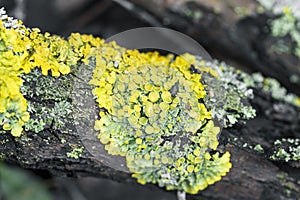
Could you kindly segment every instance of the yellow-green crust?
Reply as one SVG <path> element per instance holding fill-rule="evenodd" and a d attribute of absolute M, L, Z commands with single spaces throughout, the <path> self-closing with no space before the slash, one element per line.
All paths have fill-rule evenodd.
<path fill-rule="evenodd" d="M 30 73 L 34 68 L 40 68 L 43 75 L 61 76 L 70 73 L 73 66 L 81 62 L 88 64 L 91 59 L 95 59 L 96 64 L 90 84 L 96 87 L 93 91 L 100 109 L 100 119 L 95 122 L 95 129 L 100 131 L 98 137 L 110 154 L 125 156 L 127 161 L 127 166 L 139 183 L 154 183 L 171 190 L 183 190 L 189 193 L 194 194 L 221 179 L 231 168 L 230 153 L 211 153 L 211 149 L 216 151 L 218 144 L 217 136 L 221 129 L 214 125 L 211 113 L 202 101 L 206 94 L 205 87 L 201 82 L 203 74 L 206 73 L 217 78 L 217 72 L 200 64 L 194 56 L 187 54 L 175 58 L 171 55 L 161 56 L 156 52 L 142 53 L 136 50 L 130 50 L 117 46 L 114 42 L 106 43 L 102 39 L 87 35 L 73 34 L 66 40 L 58 36 L 52 36 L 48 33 L 43 34 L 37 29 L 28 29 L 19 22 L 15 28 L 8 28 L 4 26 L 5 20 L 1 20 L 0 26 L 0 119 L 4 130 L 10 131 L 13 136 L 20 136 L 23 131 L 23 126 L 30 118 L 27 108 L 27 102 L 20 90 L 22 83 L 21 75 Z M 196 67 L 199 73 L 194 73 L 189 67 Z"/>

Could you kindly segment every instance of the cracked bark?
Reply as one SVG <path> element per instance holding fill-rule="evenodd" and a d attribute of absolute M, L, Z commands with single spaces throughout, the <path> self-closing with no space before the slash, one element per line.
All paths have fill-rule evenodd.
<path fill-rule="evenodd" d="M 271 50 L 272 46 L 278 39 L 271 36 L 268 24 L 270 20 L 277 17 L 268 12 L 256 15 L 256 11 L 260 5 L 254 0 L 247 0 L 243 1 L 233 0 L 226 0 L 222 1 L 214 0 L 210 1 L 206 0 L 196 0 L 192 1 L 176 0 L 156 0 L 152 1 L 140 0 L 129 0 L 132 4 L 129 11 L 137 16 L 137 17 L 153 26 L 162 26 L 172 28 L 188 35 L 197 40 L 207 50 L 215 57 L 226 61 L 237 67 L 250 72 L 260 72 L 267 76 L 275 78 L 279 81 L 292 92 L 300 94 L 300 83 L 291 83 L 290 78 L 293 74 L 300 76 L 300 71 L 294 66 L 299 66 L 299 59 L 293 55 L 285 53 L 281 54 L 277 54 Z M 247 13 L 241 14 L 237 14 L 236 8 L 245 8 Z M 284 37 L 284 41 L 291 43 L 288 39 Z M 125 1 L 115 1 L 119 3 Z"/>

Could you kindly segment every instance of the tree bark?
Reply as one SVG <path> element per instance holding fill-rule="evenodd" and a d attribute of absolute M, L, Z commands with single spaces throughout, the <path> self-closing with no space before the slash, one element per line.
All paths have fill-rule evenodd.
<path fill-rule="evenodd" d="M 188 1 L 182 0 L 156 0 L 152 1 L 142 0 L 129 0 L 132 4 L 130 11 L 138 17 L 153 26 L 162 26 L 171 28 L 177 30 L 186 34 L 197 40 L 209 52 L 214 56 L 248 72 L 260 72 L 267 76 L 275 78 L 279 81 L 292 92 L 300 94 L 300 82 L 296 83 L 292 83 L 290 79 L 292 75 L 296 75 L 300 78 L 300 72 L 299 68 L 300 60 L 294 55 L 286 53 L 278 54 L 271 50 L 273 44 L 280 39 L 271 36 L 269 25 L 270 20 L 277 18 L 273 14 L 267 11 L 257 15 L 257 11 L 261 5 L 256 0 L 247 0 L 243 1 L 231 0 L 218 1 L 199 0 Z M 243 13 L 237 11 L 237 9 L 243 9 Z M 284 41 L 289 42 L 287 37 Z M 115 1 L 119 3 L 124 1 Z"/>
<path fill-rule="evenodd" d="M 119 181 L 136 182 L 121 164 L 126 164 L 122 158 L 110 156 L 106 153 L 102 145 L 96 137 L 97 133 L 93 130 L 94 123 L 99 111 L 91 93 L 92 87 L 88 85 L 93 69 L 93 63 L 89 66 L 76 66 L 69 75 L 59 77 L 43 76 L 38 69 L 23 77 L 25 81 L 22 90 L 27 90 L 25 95 L 30 105 L 32 119 L 41 119 L 46 122 L 42 129 L 36 133 L 32 131 L 25 132 L 21 138 L 13 138 L 9 132 L 1 132 L 0 137 L 1 144 L 0 149 L 0 155 L 5 161 L 19 165 L 24 168 L 49 171 L 53 176 L 79 177 L 84 176 L 99 176 Z M 257 111 L 257 117 L 244 125 L 239 124 L 229 129 L 224 129 L 220 135 L 220 150 L 228 150 L 231 154 L 232 170 L 222 180 L 202 191 L 197 195 L 188 195 L 187 199 L 300 199 L 300 187 L 299 182 L 300 174 L 299 169 L 300 165 L 299 161 L 277 162 L 268 159 L 273 152 L 273 143 L 277 138 L 288 137 L 294 138 L 299 137 L 300 126 L 299 109 L 289 104 L 272 99 L 269 94 L 255 89 L 255 97 L 250 103 Z M 65 113 L 63 106 L 59 107 L 61 111 L 57 112 L 57 106 L 71 102 L 70 114 Z M 261 144 L 264 149 L 264 153 L 257 152 L 252 148 L 257 144 Z M 82 153 L 74 153 L 74 149 L 79 149 L 84 146 Z"/>

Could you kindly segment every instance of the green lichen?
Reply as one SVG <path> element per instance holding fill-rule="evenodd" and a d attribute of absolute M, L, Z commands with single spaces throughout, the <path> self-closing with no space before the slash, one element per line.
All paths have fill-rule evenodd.
<path fill-rule="evenodd" d="M 66 143 L 66 139 L 64 138 L 62 138 L 61 141 L 62 144 Z"/>
<path fill-rule="evenodd" d="M 275 1 L 273 0 L 257 0 L 264 8 L 268 9 L 272 9 L 273 5 L 274 7 Z"/>
<path fill-rule="evenodd" d="M 297 193 L 299 193 L 299 190 L 296 184 L 299 184 L 297 183 L 298 181 L 292 178 L 286 173 L 280 173 L 275 176 L 279 179 L 280 183 L 284 189 L 283 192 L 286 196 L 290 197 L 291 196 L 291 192 L 293 191 Z"/>
<path fill-rule="evenodd" d="M 257 144 L 254 148 L 254 150 L 260 152 L 260 153 L 264 153 L 264 151 L 263 147 L 259 144 Z"/>
<path fill-rule="evenodd" d="M 299 11 L 300 5 L 298 1 L 288 0 L 284 1 L 276 0 L 258 0 L 267 10 L 273 13 L 278 16 L 276 19 L 270 21 L 270 25 L 271 33 L 274 37 L 283 38 L 289 37 L 293 43 L 281 42 L 284 40 L 278 40 L 272 48 L 275 52 L 280 53 L 287 53 L 291 52 L 298 57 L 300 57 L 300 13 Z M 300 67 L 299 70 L 300 72 Z"/>
<path fill-rule="evenodd" d="M 36 133 L 40 132 L 47 128 L 50 128 L 54 130 L 60 130 L 60 132 L 68 132 L 67 126 L 74 121 L 72 116 L 73 106 L 70 98 L 73 86 L 71 86 L 72 82 L 69 76 L 54 77 L 48 76 L 43 76 L 41 71 L 38 69 L 34 69 L 28 74 L 22 76 L 24 82 L 20 89 L 21 93 L 28 99 L 28 109 L 27 109 L 31 116 L 28 122 L 25 123 L 25 131 L 32 131 Z M 36 101 L 32 101 L 31 99 L 36 99 Z"/>
<path fill-rule="evenodd" d="M 279 40 L 275 42 L 276 43 L 271 46 L 271 51 L 276 53 L 279 54 L 291 54 L 293 52 L 291 46 L 281 39 L 279 39 Z"/>
<path fill-rule="evenodd" d="M 3 146 L 6 142 L 7 143 L 10 141 L 8 139 L 5 139 L 0 142 Z"/>
<path fill-rule="evenodd" d="M 291 190 L 289 189 L 285 189 L 284 192 L 286 195 L 286 196 L 290 197 L 291 195 Z"/>
<path fill-rule="evenodd" d="M 260 73 L 254 73 L 250 75 L 242 72 L 239 72 L 239 76 L 240 76 L 242 81 L 248 89 L 249 88 L 255 88 L 258 90 L 263 91 L 270 94 L 271 97 L 277 100 L 278 100 L 291 104 L 295 106 L 300 107 L 300 97 L 292 93 L 288 93 L 286 88 L 282 87 L 278 81 L 276 79 L 262 76 Z"/>
<path fill-rule="evenodd" d="M 278 179 L 283 180 L 286 178 L 287 174 L 285 173 L 278 173 L 276 176 Z"/>
<path fill-rule="evenodd" d="M 247 16 L 251 14 L 251 9 L 250 9 L 247 7 L 242 7 L 236 6 L 238 7 L 234 7 L 234 11 L 239 17 L 243 17 Z"/>
<path fill-rule="evenodd" d="M 0 161 L 5 159 L 6 158 L 6 154 L 2 153 L 0 155 Z"/>
<path fill-rule="evenodd" d="M 287 162 L 292 161 L 299 161 L 300 159 L 300 139 L 294 139 L 290 138 L 286 139 L 284 138 L 280 140 L 276 140 L 274 143 L 274 149 L 273 153 L 270 157 L 271 160 L 278 160 Z"/>
<path fill-rule="evenodd" d="M 67 157 L 70 158 L 79 159 L 82 155 L 82 153 L 84 149 L 83 145 L 82 147 L 73 147 L 71 145 L 69 146 L 73 148 L 72 149 L 72 150 L 71 152 L 67 152 Z"/>
<path fill-rule="evenodd" d="M 290 37 L 292 41 L 296 44 L 294 49 L 291 45 L 285 44 L 285 49 L 289 50 L 292 49 L 293 53 L 298 57 L 300 57 L 300 38 L 299 27 L 300 23 L 298 18 L 288 9 L 283 11 L 282 16 L 272 21 L 271 26 L 272 35 L 276 37 L 280 37 L 282 38 L 288 36 Z"/>
<path fill-rule="evenodd" d="M 192 20 L 196 22 L 200 20 L 203 16 L 203 14 L 201 10 L 192 10 L 189 8 L 187 8 L 183 10 L 183 14 L 187 17 L 192 19 Z"/>

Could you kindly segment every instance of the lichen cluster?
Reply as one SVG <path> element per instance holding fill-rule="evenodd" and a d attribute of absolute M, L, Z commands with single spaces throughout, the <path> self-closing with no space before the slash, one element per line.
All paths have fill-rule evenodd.
<path fill-rule="evenodd" d="M 67 157 L 77 159 L 82 156 L 82 153 L 84 149 L 84 147 L 73 147 L 71 152 L 67 152 Z"/>
<path fill-rule="evenodd" d="M 266 9 L 267 11 L 271 12 L 277 16 L 275 19 L 270 20 L 269 24 L 271 33 L 273 36 L 278 38 L 277 42 L 273 45 L 272 50 L 279 54 L 284 53 L 291 53 L 300 58 L 300 15 L 299 8 L 300 10 L 300 5 L 299 1 L 291 0 L 258 0 Z M 291 81 L 295 82 L 299 82 L 299 75 L 295 75 L 291 77 Z M 290 41 L 285 40 L 290 37 Z M 298 69 L 300 73 L 300 68 L 298 68 Z"/>
<path fill-rule="evenodd" d="M 272 35 L 276 37 L 280 37 L 282 38 L 288 36 L 290 37 L 295 44 L 296 44 L 294 49 L 293 47 L 286 44 L 281 45 L 288 51 L 292 51 L 297 57 L 300 57 L 300 42 L 299 23 L 299 18 L 296 17 L 294 13 L 290 7 L 285 7 L 282 11 L 281 16 L 278 18 L 272 21 L 271 26 Z"/>
<path fill-rule="evenodd" d="M 20 75 L 28 74 L 35 68 L 39 68 L 44 76 L 50 74 L 55 77 L 68 74 L 73 66 L 80 61 L 88 64 L 88 58 L 95 54 L 96 47 L 100 49 L 105 40 L 87 35 L 73 34 L 66 40 L 58 36 L 52 36 L 48 33 L 42 34 L 39 29 L 35 28 L 31 29 L 27 29 L 20 21 L 14 20 L 6 15 L 2 8 L 0 11 L 1 18 L 0 25 L 0 123 L 3 129 L 10 132 L 14 136 L 20 136 L 23 130 L 24 124 L 29 121 L 30 117 L 28 110 L 27 102 L 20 90 L 23 80 Z M 108 46 L 113 46 L 109 44 Z"/>
<path fill-rule="evenodd" d="M 71 118 L 72 108 L 76 102 L 76 94 L 71 102 L 67 95 L 72 93 L 63 75 L 69 76 L 77 68 L 86 66 L 91 62 L 94 68 L 93 76 L 89 83 L 94 88 L 93 93 L 100 109 L 99 118 L 95 123 L 95 129 L 100 131 L 98 137 L 110 155 L 120 155 L 126 157 L 128 167 L 139 183 L 154 183 L 171 190 L 181 190 L 194 194 L 221 179 L 231 168 L 230 153 L 218 151 L 218 135 L 223 126 L 228 127 L 232 126 L 238 122 L 247 120 L 255 116 L 255 110 L 247 103 L 247 99 L 252 98 L 252 91 L 242 81 L 240 75 L 223 63 L 205 61 L 198 57 L 187 54 L 176 57 L 172 55 L 163 56 L 155 52 L 142 53 L 136 50 L 128 50 L 118 46 L 115 42 L 107 43 L 103 40 L 89 35 L 72 34 L 67 40 L 57 36 L 52 36 L 48 33 L 43 34 L 37 29 L 28 29 L 19 22 L 13 20 L 1 14 L 2 23 L 0 27 L 0 60 L 1 64 L 0 77 L 0 120 L 3 130 L 10 130 L 12 135 L 20 137 L 25 123 L 25 130 L 37 133 L 47 128 L 54 130 L 61 130 Z M 38 80 L 39 85 L 34 91 L 31 87 L 30 80 Z M 42 102 L 28 102 L 24 97 L 31 99 L 39 98 Z M 49 101 L 53 104 L 46 109 L 40 106 Z M 64 94 L 59 93 L 60 89 L 56 89 L 64 86 L 68 91 Z M 51 90 L 46 89 L 51 86 Z"/>
<path fill-rule="evenodd" d="M 125 156 L 127 161 L 127 166 L 139 183 L 156 183 L 170 190 L 182 190 L 194 194 L 221 179 L 231 168 L 228 151 L 224 154 L 209 152 L 217 149 L 218 143 L 217 136 L 220 131 L 219 127 L 215 126 L 210 113 L 203 102 L 203 98 L 206 94 L 205 87 L 201 82 L 202 76 L 207 73 L 216 79 L 217 73 L 210 68 L 200 67 L 196 57 L 187 54 L 173 58 L 173 56 L 162 56 L 157 53 L 143 53 L 133 50 L 125 53 L 117 63 L 96 68 L 91 84 L 95 85 L 94 93 L 101 109 L 100 115 L 101 119 L 95 122 L 95 129 L 100 131 L 98 137 L 105 147 L 109 154 Z M 193 69 L 198 69 L 196 73 Z"/>
<path fill-rule="evenodd" d="M 24 123 L 29 120 L 29 114 L 27 111 L 27 104 L 26 100 L 20 92 L 19 89 L 22 83 L 22 79 L 18 76 L 24 71 L 22 63 L 23 52 L 26 51 L 28 44 L 25 40 L 19 40 L 18 35 L 22 34 L 14 29 L 6 29 L 3 24 L 3 21 L 0 21 L 0 123 L 4 130 L 11 130 L 11 134 L 15 136 L 19 136 L 21 134 Z"/>
<path fill-rule="evenodd" d="M 295 106 L 300 107 L 300 97 L 295 94 L 291 93 L 288 92 L 287 89 L 282 86 L 281 85 L 276 79 L 268 77 L 265 77 L 259 73 L 254 73 L 250 75 L 240 71 L 241 72 L 236 72 L 240 77 L 244 85 L 248 88 L 255 88 L 258 90 L 263 91 L 267 93 L 273 98 L 277 100 L 286 102 L 287 103 Z"/>
<path fill-rule="evenodd" d="M 0 24 L 0 44 L 0 60 L 1 64 L 0 69 L 0 92 L 0 120 L 4 130 L 11 130 L 11 134 L 14 136 L 20 136 L 22 132 L 24 123 L 29 121 L 29 114 L 27 111 L 27 102 L 20 91 L 20 87 L 24 81 L 19 76 L 24 73 L 29 73 L 32 68 L 39 67 L 42 69 L 43 74 L 47 75 L 48 71 L 51 70 L 53 76 L 57 76 L 61 73 L 66 74 L 70 72 L 69 62 L 63 63 L 62 60 L 68 58 L 62 58 L 64 51 L 61 47 L 66 43 L 58 37 L 50 37 L 48 33 L 44 35 L 40 34 L 38 29 L 33 29 L 31 30 L 27 29 L 19 23 L 19 27 L 10 29 L 5 25 L 5 21 L 3 18 Z"/>
<path fill-rule="evenodd" d="M 279 161 L 283 161 L 287 162 L 292 161 L 299 161 L 300 159 L 300 139 L 296 138 L 297 139 L 289 138 L 283 138 L 280 140 L 276 140 L 274 143 L 274 149 L 272 154 L 270 157 L 271 160 Z"/>
<path fill-rule="evenodd" d="M 300 11 L 299 13 L 300 6 L 299 2 L 294 0 L 257 0 L 263 7 L 269 11 L 270 11 L 275 14 L 278 15 L 282 14 L 284 12 L 293 12 L 295 16 L 300 17 Z"/>
<path fill-rule="evenodd" d="M 255 117 L 256 113 L 255 109 L 247 102 L 254 97 L 252 88 L 245 82 L 246 77 L 250 77 L 251 76 L 233 68 L 225 63 L 215 60 L 212 62 L 207 62 L 202 61 L 201 64 L 206 66 L 214 70 L 218 73 L 219 77 L 218 82 L 212 77 L 205 77 L 205 83 L 210 86 L 205 88 L 208 95 L 205 96 L 204 101 L 209 110 L 211 110 L 213 118 L 215 118 L 226 128 L 231 127 L 237 123 L 237 122 L 244 123 L 251 118 Z"/>

